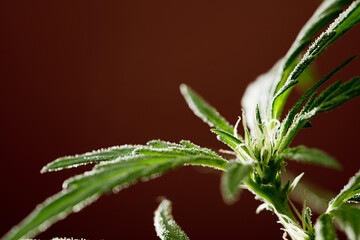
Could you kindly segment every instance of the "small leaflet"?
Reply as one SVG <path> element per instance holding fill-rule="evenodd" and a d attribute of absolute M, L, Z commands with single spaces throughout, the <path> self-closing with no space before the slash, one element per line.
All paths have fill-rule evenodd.
<path fill-rule="evenodd" d="M 154 224 L 157 235 L 161 240 L 190 240 L 187 236 L 183 231 L 177 224 L 173 218 L 171 211 L 171 202 L 168 200 L 164 199 L 160 204 L 154 213 Z"/>
<path fill-rule="evenodd" d="M 68 156 L 59 158 L 49 163 L 41 169 L 41 173 L 60 170 L 66 168 L 71 168 L 76 167 L 87 164 L 100 162 L 105 161 L 110 161 L 116 159 L 117 157 L 121 157 L 129 155 L 137 148 L 137 146 L 129 145 L 124 145 L 120 146 L 116 146 L 108 148 L 96 150 L 82 154 L 80 154 L 73 156 Z"/>
<path fill-rule="evenodd" d="M 336 169 L 341 169 L 341 165 L 331 156 L 320 150 L 313 148 L 308 148 L 305 146 L 301 145 L 293 148 L 289 148 L 282 153 L 281 156 L 282 157 L 286 159 L 302 162 L 312 163 L 315 164 Z"/>
<path fill-rule="evenodd" d="M 215 108 L 211 106 L 203 99 L 190 88 L 187 85 L 183 84 L 180 87 L 181 92 L 190 108 L 194 113 L 196 115 L 200 118 L 211 127 L 216 127 L 225 131 L 231 133 L 233 132 L 233 128 L 218 112 Z"/>

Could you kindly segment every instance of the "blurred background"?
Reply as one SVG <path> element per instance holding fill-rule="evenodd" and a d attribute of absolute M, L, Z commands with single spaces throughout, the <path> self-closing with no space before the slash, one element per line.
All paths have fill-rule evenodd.
<path fill-rule="evenodd" d="M 121 144 L 143 144 L 152 139 L 162 139 L 176 142 L 184 138 L 216 150 L 227 147 L 218 142 L 207 126 L 189 110 L 179 91 L 179 84 L 187 83 L 219 110 L 233 124 L 241 113 L 240 101 L 246 86 L 260 74 L 266 71 L 285 54 L 301 28 L 321 2 L 316 0 L 296 1 L 236 1 L 232 0 L 212 1 L 163 0 L 145 1 L 10 1 L 2 0 L 0 4 L 0 127 L 1 155 L 0 182 L 1 186 L 0 209 L 0 236 L 25 217 L 39 203 L 59 191 L 64 179 L 92 168 L 88 167 L 44 174 L 40 174 L 41 167 L 58 157 Z M 153 213 L 158 204 L 157 197 L 164 196 L 173 201 L 173 216 L 191 239 L 281 239 L 282 232 L 275 216 L 268 212 L 254 214 L 259 203 L 249 192 L 244 192 L 238 202 L 230 206 L 223 203 L 219 189 L 220 173 L 211 170 L 185 167 L 171 172 L 151 181 L 139 183 L 118 193 L 105 196 L 89 207 L 57 223 L 37 237 L 44 239 L 55 237 L 68 237 L 94 239 L 157 239 L 152 223 Z M 302 131 L 293 143 L 323 149 L 339 159 L 344 167 L 343 172 L 290 162 L 289 168 L 298 173 L 305 171 L 304 179 L 310 180 L 329 190 L 337 192 L 359 168 L 359 100 L 357 99 L 330 113 L 321 115 L 312 121 L 314 129 Z M 357 26 L 334 44 L 316 61 L 316 76 L 321 77 L 349 57 L 359 53 L 360 26 Z M 360 73 L 360 60 L 356 59 L 332 80 L 347 79 Z M 296 100 L 299 95 L 295 90 L 292 99 Z"/>

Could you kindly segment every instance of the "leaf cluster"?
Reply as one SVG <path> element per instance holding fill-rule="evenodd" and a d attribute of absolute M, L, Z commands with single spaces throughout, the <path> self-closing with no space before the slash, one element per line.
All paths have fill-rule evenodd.
<path fill-rule="evenodd" d="M 352 204 L 359 204 L 360 194 L 360 171 L 355 175 L 338 195 L 329 202 L 326 212 L 320 215 L 314 225 L 311 220 L 312 211 L 304 200 L 301 214 L 292 202 L 290 196 L 302 177 L 303 173 L 284 184 L 281 180 L 286 170 L 287 160 L 292 160 L 320 165 L 341 170 L 341 165 L 331 156 L 320 150 L 303 146 L 289 147 L 295 136 L 301 129 L 312 127 L 310 120 L 319 113 L 327 112 L 360 95 L 360 77 L 355 77 L 345 82 L 336 81 L 321 92 L 317 93 L 322 85 L 328 82 L 340 70 L 356 58 L 349 58 L 309 88 L 304 94 L 291 108 L 285 117 L 281 119 L 283 108 L 292 89 L 301 79 L 302 74 L 330 45 L 360 21 L 360 0 L 325 0 L 301 30 L 296 39 L 285 56 L 278 61 L 270 71 L 260 76 L 248 86 L 242 100 L 243 113 L 233 126 L 213 107 L 191 88 L 183 83 L 179 88 L 191 110 L 213 129 L 210 130 L 231 150 L 224 152 L 233 157 L 228 160 L 213 151 L 185 140 L 175 143 L 159 140 L 153 140 L 144 145 L 126 145 L 112 147 L 74 156 L 62 157 L 46 165 L 41 171 L 42 173 L 61 170 L 87 164 L 94 164 L 93 169 L 84 173 L 65 180 L 62 191 L 44 201 L 26 218 L 2 238 L 5 240 L 31 237 L 44 230 L 57 221 L 64 218 L 69 214 L 80 210 L 108 192 L 116 192 L 138 181 L 151 179 L 179 166 L 192 165 L 210 167 L 223 171 L 221 178 L 221 193 L 226 203 L 232 203 L 237 200 L 241 189 L 247 189 L 263 202 L 256 212 L 266 209 L 275 213 L 285 232 L 293 239 L 337 239 L 333 219 L 343 229 L 350 239 L 360 239 L 360 210 Z M 163 200 L 154 214 L 154 223 L 157 234 L 162 239 L 189 239 L 175 222 L 171 214 L 171 201 Z M 243 136 L 238 133 L 239 124 L 242 126 Z"/>
<path fill-rule="evenodd" d="M 43 231 L 55 222 L 62 219 L 72 212 L 77 212 L 97 199 L 103 194 L 111 191 L 116 192 L 140 180 L 145 180 L 157 177 L 161 174 L 169 170 L 185 165 L 198 165 L 221 169 L 225 169 L 226 161 L 221 156 L 208 149 L 200 147 L 188 141 L 183 141 L 179 144 L 157 140 L 153 140 L 144 145 L 126 145 L 99 150 L 75 156 L 62 157 L 50 163 L 42 169 L 42 172 L 46 172 L 64 169 L 74 167 L 83 164 L 95 164 L 92 170 L 68 179 L 63 183 L 63 190 L 57 194 L 47 199 L 40 205 L 25 219 L 17 226 L 12 229 L 3 239 L 17 239 L 34 236 L 39 232 Z"/>

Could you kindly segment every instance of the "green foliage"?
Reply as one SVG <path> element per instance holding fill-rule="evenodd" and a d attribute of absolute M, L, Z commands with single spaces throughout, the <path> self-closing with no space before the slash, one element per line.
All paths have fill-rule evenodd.
<path fill-rule="evenodd" d="M 256 199 L 263 201 L 256 212 L 267 209 L 276 215 L 286 234 L 292 239 L 337 239 L 333 221 L 337 223 L 350 239 L 360 239 L 360 209 L 348 203 L 359 204 L 360 186 L 360 172 L 350 179 L 348 184 L 329 203 L 326 212 L 321 214 L 314 225 L 311 219 L 312 212 L 308 205 L 313 201 L 319 201 L 321 195 L 314 190 L 309 191 L 309 197 L 303 201 L 303 208 L 301 214 L 291 200 L 291 193 L 296 193 L 296 186 L 304 188 L 301 183 L 302 173 L 290 181 L 283 181 L 287 163 L 286 159 L 316 164 L 337 169 L 342 166 L 332 157 L 318 149 L 310 149 L 304 146 L 290 147 L 291 142 L 301 129 L 311 127 L 310 120 L 319 113 L 327 112 L 360 95 L 360 77 L 355 77 L 346 82 L 337 81 L 318 94 L 316 91 L 346 65 L 352 61 L 354 57 L 349 58 L 328 74 L 310 87 L 290 109 L 285 118 L 281 119 L 283 108 L 292 89 L 305 76 L 301 76 L 321 53 L 336 40 L 360 21 L 360 0 L 325 0 L 301 30 L 295 41 L 285 56 L 278 61 L 270 71 L 260 76 L 248 86 L 242 100 L 243 111 L 242 116 L 233 127 L 211 106 L 188 86 L 182 84 L 180 89 L 191 110 L 211 127 L 217 138 L 228 146 L 234 159 L 228 161 L 210 149 L 200 147 L 189 141 L 184 140 L 179 143 L 156 140 L 149 141 L 146 145 L 124 145 L 73 156 L 60 158 L 46 165 L 40 172 L 49 172 L 89 164 L 95 164 L 92 170 L 70 178 L 64 182 L 62 191 L 49 198 L 41 204 L 26 218 L 1 239 L 5 240 L 31 237 L 44 230 L 57 221 L 64 218 L 69 214 L 80 210 L 108 192 L 115 192 L 140 180 L 152 179 L 170 170 L 186 165 L 193 165 L 210 167 L 223 171 L 221 182 L 221 190 L 224 200 L 229 204 L 237 200 L 241 188 L 247 189 L 254 194 Z M 171 217 L 171 201 L 163 200 L 155 212 L 154 222 L 157 234 L 162 239 L 189 239 Z M 238 133 L 238 127 L 242 122 L 243 138 Z M 321 32 L 328 25 L 327 29 Z"/>
<path fill-rule="evenodd" d="M 121 146 L 115 146 L 110 148 L 97 150 L 83 154 L 72 156 L 63 157 L 59 158 L 43 167 L 41 171 L 42 173 L 59 170 L 66 168 L 78 167 L 78 166 L 92 163 L 96 163 L 104 161 L 110 161 L 115 159 L 119 157 L 130 155 L 136 147 L 131 145 L 125 145 Z"/>
<path fill-rule="evenodd" d="M 360 239 L 360 209 L 344 205 L 334 210 L 333 213 L 335 216 L 336 221 L 337 221 L 341 228 L 346 234 L 349 240 L 356 240 Z"/>
<path fill-rule="evenodd" d="M 327 167 L 338 169 L 342 168 L 341 167 L 340 163 L 338 163 L 335 159 L 324 152 L 320 150 L 314 148 L 310 149 L 304 146 L 298 146 L 293 148 L 289 148 L 282 153 L 281 156 L 286 159 L 293 160 L 301 162 L 306 162 L 321 165 Z"/>
<path fill-rule="evenodd" d="M 316 236 L 316 240 L 334 240 L 336 239 L 336 235 L 334 226 L 332 222 L 332 217 L 328 214 L 322 214 L 317 220 L 316 225 L 315 223 Z"/>
<path fill-rule="evenodd" d="M 342 205 L 346 200 L 350 199 L 355 196 L 356 196 L 356 194 L 360 193 L 360 171 L 358 171 L 349 181 L 344 187 L 341 191 L 335 198 L 330 201 L 329 206 L 327 211 L 329 212 L 338 207 Z"/>
<path fill-rule="evenodd" d="M 230 125 L 228 123 L 217 111 L 216 109 L 211 106 L 203 99 L 197 94 L 189 87 L 184 84 L 183 83 L 180 87 L 181 92 L 187 102 L 189 106 L 198 117 L 199 117 L 211 127 L 216 127 L 226 132 L 232 133 L 234 128 Z"/>
<path fill-rule="evenodd" d="M 327 47 L 351 28 L 360 21 L 360 1 L 354 1 L 349 7 L 338 16 L 328 28 L 325 32 L 323 32 L 309 48 L 306 52 L 301 59 L 293 69 L 283 84 L 280 84 L 277 86 L 278 90 L 274 96 L 273 103 L 272 105 L 276 105 L 275 100 L 280 96 L 285 93 L 285 91 L 297 83 L 297 80 L 300 75 Z M 279 110 L 274 106 L 275 115 L 278 115 Z"/>
<path fill-rule="evenodd" d="M 249 164 L 244 164 L 240 162 L 235 161 L 231 161 L 226 164 L 226 170 L 227 171 L 222 174 L 221 183 L 221 188 L 223 197 L 226 202 L 229 203 L 236 201 L 239 193 L 239 186 L 249 175 L 253 168 L 253 165 Z"/>
<path fill-rule="evenodd" d="M 357 194 L 353 196 L 346 200 L 347 203 L 360 203 L 360 194 Z"/>
<path fill-rule="evenodd" d="M 315 105 L 309 104 L 315 101 L 315 96 L 317 96 L 313 93 L 322 85 L 328 80 L 336 73 L 350 62 L 355 58 L 355 56 L 348 59 L 339 66 L 332 71 L 319 81 L 312 87 L 307 91 L 305 93 L 296 103 L 291 109 L 287 115 L 282 126 L 281 135 L 284 135 L 291 125 L 297 112 L 298 112 L 303 104 L 311 97 L 310 102 L 302 112 L 308 112 L 311 105 L 312 106 L 313 108 L 318 106 L 318 104 L 313 104 Z M 316 103 L 320 102 L 318 100 Z"/>
<path fill-rule="evenodd" d="M 164 199 L 160 204 L 154 214 L 154 224 L 156 232 L 159 238 L 163 240 L 187 240 L 189 239 L 186 235 L 176 223 L 173 218 L 171 211 L 171 202 L 168 200 Z"/>
<path fill-rule="evenodd" d="M 62 219 L 72 212 L 76 212 L 93 202 L 103 194 L 112 191 L 118 191 L 122 188 L 139 180 L 144 180 L 156 177 L 160 174 L 183 165 L 198 165 L 211 167 L 219 169 L 225 169 L 226 161 L 215 153 L 209 150 L 198 147 L 194 148 L 190 148 L 177 144 L 167 142 L 151 141 L 148 146 L 138 146 L 133 150 L 133 154 L 118 157 L 111 161 L 102 162 L 94 166 L 93 170 L 66 180 L 63 185 L 63 191 L 49 198 L 35 209 L 32 213 L 15 228 L 6 235 L 3 239 L 17 239 L 34 236 L 39 232 L 44 230 L 55 222 Z M 67 165 L 78 164 L 78 157 L 73 158 L 68 158 Z M 100 157 L 103 151 L 105 155 L 110 151 L 105 149 L 94 152 Z M 90 156 L 93 152 L 80 155 L 83 156 Z M 166 143 L 172 147 L 163 148 Z M 122 146 L 113 149 L 122 149 Z"/>

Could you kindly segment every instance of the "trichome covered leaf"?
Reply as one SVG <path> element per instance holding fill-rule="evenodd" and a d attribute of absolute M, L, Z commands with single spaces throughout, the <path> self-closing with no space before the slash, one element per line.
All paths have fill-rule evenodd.
<path fill-rule="evenodd" d="M 185 165 L 197 165 L 213 167 L 220 169 L 224 169 L 227 161 L 223 159 L 211 150 L 199 147 L 195 148 L 189 148 L 179 144 L 174 144 L 166 142 L 169 146 L 177 146 L 165 148 L 162 144 L 160 149 L 152 146 L 137 146 L 133 149 L 134 153 L 126 156 L 119 156 L 115 159 L 111 161 L 104 161 L 94 166 L 93 170 L 66 180 L 63 185 L 64 190 L 43 202 L 25 219 L 17 226 L 12 229 L 8 234 L 4 236 L 3 240 L 13 240 L 33 236 L 38 233 L 43 231 L 55 222 L 62 219 L 72 212 L 76 212 L 93 202 L 103 194 L 112 191 L 117 191 L 139 180 L 153 178 L 169 170 Z"/>
<path fill-rule="evenodd" d="M 96 163 L 104 161 L 108 161 L 116 159 L 117 157 L 121 157 L 125 156 L 130 155 L 137 146 L 129 145 L 124 145 L 120 146 L 116 146 L 104 149 L 97 150 L 90 152 L 73 156 L 68 156 L 59 158 L 50 163 L 43 167 L 41 171 L 42 173 L 47 172 L 60 170 L 66 168 L 78 167 L 78 166 L 92 163 Z"/>
<path fill-rule="evenodd" d="M 280 155 L 286 159 L 316 164 L 331 168 L 340 169 L 341 167 L 340 163 L 337 162 L 336 159 L 322 151 L 314 148 L 310 149 L 304 146 L 298 146 L 293 148 L 289 148 Z"/>
<path fill-rule="evenodd" d="M 318 240 L 334 240 L 336 239 L 336 235 L 334 226 L 332 222 L 332 216 L 329 214 L 322 214 L 317 220 L 317 221 L 315 225 L 315 231 L 316 235 L 315 239 Z"/>
<path fill-rule="evenodd" d="M 360 171 L 358 171 L 349 181 L 344 187 L 341 191 L 335 198 L 330 201 L 329 206 L 327 212 L 331 212 L 334 209 L 340 206 L 348 199 L 354 196 L 359 193 L 360 193 Z"/>
<path fill-rule="evenodd" d="M 173 218 L 171 208 L 171 202 L 168 200 L 164 199 L 160 204 L 157 209 L 154 213 L 154 224 L 157 235 L 160 239 L 165 240 L 186 240 L 190 239 L 187 236 L 177 224 Z"/>
<path fill-rule="evenodd" d="M 233 127 L 219 114 L 215 108 L 211 106 L 188 86 L 184 84 L 183 83 L 180 87 L 181 92 L 184 97 L 190 108 L 195 114 L 196 115 L 212 127 L 216 127 L 224 131 L 231 133 L 233 132 Z"/>

